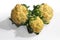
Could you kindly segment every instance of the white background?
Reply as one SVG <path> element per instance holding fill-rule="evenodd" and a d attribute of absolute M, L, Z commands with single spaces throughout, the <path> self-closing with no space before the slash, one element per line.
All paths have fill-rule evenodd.
<path fill-rule="evenodd" d="M 60 0 L 0 0 L 0 40 L 60 40 Z M 12 7 L 13 9 L 15 5 L 19 3 L 20 4 L 26 4 L 31 7 L 29 9 L 33 10 L 31 9 L 33 9 L 33 5 L 41 4 L 42 3 L 46 3 L 52 7 L 54 11 L 53 15 L 54 13 L 54 15 L 50 23 L 51 24 L 45 25 L 44 26 L 44 27 L 42 31 L 41 31 L 39 35 L 35 35 L 33 32 L 33 34 L 29 34 L 27 31 L 26 26 L 22 26 L 18 28 L 13 24 L 13 26 L 10 20 L 9 19 L 11 13 Z"/>

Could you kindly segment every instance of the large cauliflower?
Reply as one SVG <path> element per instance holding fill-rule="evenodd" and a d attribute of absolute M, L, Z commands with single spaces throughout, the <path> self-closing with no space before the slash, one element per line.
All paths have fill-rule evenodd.
<path fill-rule="evenodd" d="M 48 24 L 50 21 L 53 15 L 53 9 L 48 5 L 44 3 L 43 3 L 40 5 L 34 6 L 33 13 L 34 14 L 37 16 L 38 16 L 42 19 L 45 24 Z"/>
<path fill-rule="evenodd" d="M 25 23 L 28 18 L 27 17 L 28 13 L 28 9 L 25 5 L 21 4 L 17 4 L 12 10 L 11 15 L 11 19 L 14 23 L 18 25 L 23 24 Z"/>
<path fill-rule="evenodd" d="M 43 28 L 43 21 L 38 17 L 34 17 L 30 18 L 29 24 L 31 28 L 32 28 L 34 33 L 38 34 Z"/>

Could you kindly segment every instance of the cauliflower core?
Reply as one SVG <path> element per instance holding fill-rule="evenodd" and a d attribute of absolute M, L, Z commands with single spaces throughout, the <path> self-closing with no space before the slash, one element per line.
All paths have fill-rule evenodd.
<path fill-rule="evenodd" d="M 20 4 L 17 4 L 13 10 L 12 8 L 11 17 L 11 18 L 14 23 L 19 25 L 25 23 L 27 19 L 28 10 L 27 9 L 24 5 Z"/>
<path fill-rule="evenodd" d="M 31 27 L 32 28 L 34 33 L 39 33 L 43 28 L 43 21 L 38 17 L 34 18 L 31 18 L 29 23 Z"/>
<path fill-rule="evenodd" d="M 41 4 L 39 9 L 41 12 L 42 19 L 44 22 L 45 23 L 49 23 L 51 18 L 52 18 L 53 14 L 53 11 L 51 7 L 46 4 L 42 3 L 44 4 Z"/>

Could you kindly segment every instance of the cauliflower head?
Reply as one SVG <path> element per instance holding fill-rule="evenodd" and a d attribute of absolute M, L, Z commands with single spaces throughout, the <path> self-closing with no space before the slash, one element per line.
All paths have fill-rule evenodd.
<path fill-rule="evenodd" d="M 17 4 L 12 10 L 11 14 L 11 18 L 14 23 L 18 25 L 23 24 L 25 23 L 28 18 L 27 17 L 28 12 L 28 8 L 22 4 Z"/>
<path fill-rule="evenodd" d="M 45 24 L 48 24 L 53 16 L 53 9 L 48 5 L 44 3 L 43 3 L 40 5 L 34 6 L 33 13 L 34 14 L 37 16 L 38 16 L 42 19 Z"/>
<path fill-rule="evenodd" d="M 32 18 L 34 17 L 32 17 L 29 22 L 30 27 L 32 28 L 34 33 L 39 33 L 43 28 L 43 21 L 38 17 Z"/>

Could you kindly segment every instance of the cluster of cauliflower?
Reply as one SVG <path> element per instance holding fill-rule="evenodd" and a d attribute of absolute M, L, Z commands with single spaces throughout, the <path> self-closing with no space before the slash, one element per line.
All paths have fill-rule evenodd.
<path fill-rule="evenodd" d="M 11 18 L 10 18 L 12 22 L 18 26 L 22 25 L 26 25 L 29 33 L 33 33 L 34 31 L 35 34 L 39 34 L 43 28 L 44 26 L 44 24 L 49 24 L 51 19 L 53 16 L 53 9 L 48 5 L 44 3 L 40 4 L 42 5 L 38 5 L 34 6 L 34 9 L 32 11 L 27 8 L 29 7 L 24 4 L 18 4 L 12 9 L 11 14 Z"/>

